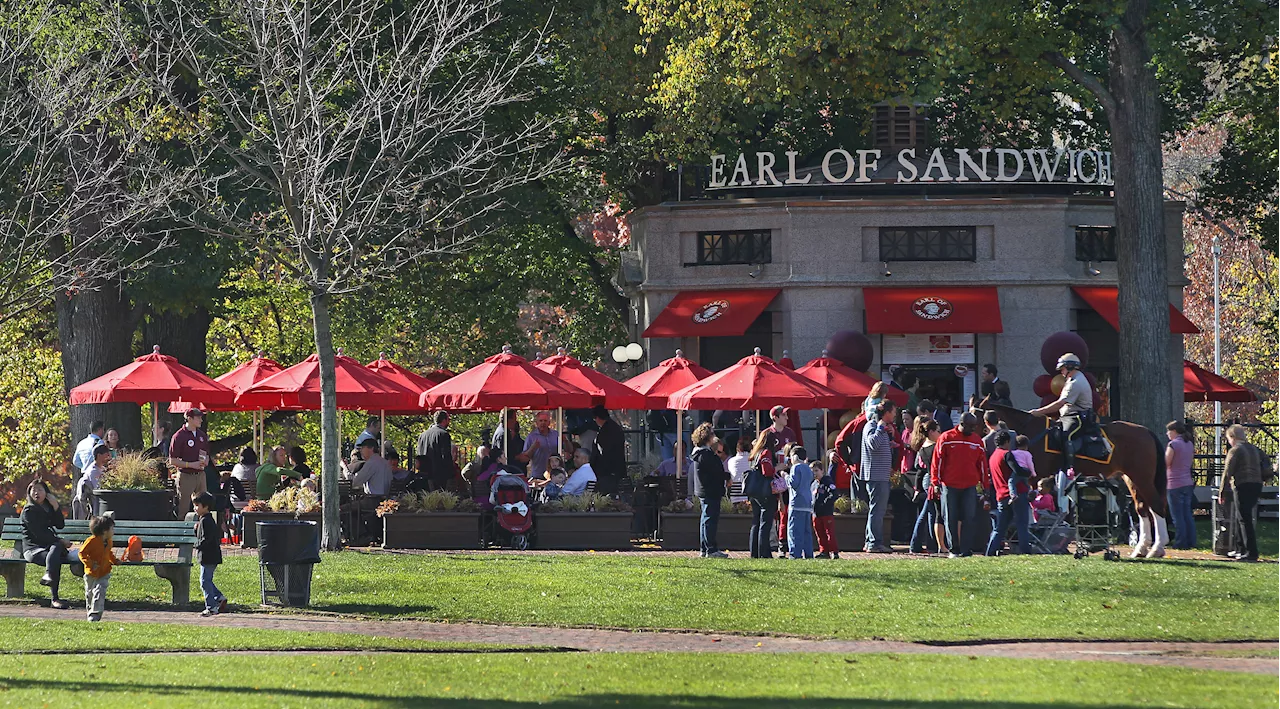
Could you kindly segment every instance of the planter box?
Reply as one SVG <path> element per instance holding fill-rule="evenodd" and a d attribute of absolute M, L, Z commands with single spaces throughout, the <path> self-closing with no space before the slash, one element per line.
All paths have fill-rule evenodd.
<path fill-rule="evenodd" d="M 167 490 L 152 491 L 142 490 L 105 490 L 99 489 L 91 492 L 99 501 L 99 513 L 112 512 L 117 520 L 151 521 L 174 521 L 173 493 Z"/>
<path fill-rule="evenodd" d="M 674 513 L 660 512 L 660 519 L 662 540 L 661 545 L 664 550 L 698 550 L 700 546 L 699 525 L 700 515 L 692 513 Z M 720 549 L 730 551 L 748 551 L 752 516 L 741 514 L 721 514 L 717 531 L 717 542 Z"/>
<path fill-rule="evenodd" d="M 534 524 L 536 548 L 562 550 L 609 550 L 630 549 L 633 519 L 633 512 L 585 513 L 560 512 L 536 515 Z"/>
<path fill-rule="evenodd" d="M 449 512 L 411 513 L 398 512 L 381 517 L 384 527 L 383 547 L 399 549 L 428 549 L 443 550 L 476 549 L 480 547 L 480 514 L 475 512 Z"/>
<path fill-rule="evenodd" d="M 241 547 L 246 548 L 258 548 L 256 522 L 261 521 L 294 520 L 313 521 L 322 525 L 321 513 L 315 513 L 299 515 L 288 513 L 262 512 L 248 512 L 241 515 L 242 524 L 241 533 Z"/>
<path fill-rule="evenodd" d="M 863 513 L 855 513 L 853 514 L 838 514 L 834 516 L 836 540 L 841 551 L 855 552 L 863 549 L 866 543 L 866 535 L 867 515 Z M 887 532 L 891 529 L 893 516 L 891 512 L 885 515 L 881 538 L 888 542 Z"/>

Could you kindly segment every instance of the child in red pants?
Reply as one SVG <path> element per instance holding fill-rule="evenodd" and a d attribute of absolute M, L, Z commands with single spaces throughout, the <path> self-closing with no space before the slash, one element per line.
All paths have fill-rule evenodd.
<path fill-rule="evenodd" d="M 838 496 L 834 480 L 834 473 L 839 461 L 833 452 L 831 456 L 831 466 L 827 474 L 815 483 L 813 517 L 814 537 L 818 552 L 814 558 L 839 558 L 839 548 L 836 540 L 833 515 L 835 502 Z"/>

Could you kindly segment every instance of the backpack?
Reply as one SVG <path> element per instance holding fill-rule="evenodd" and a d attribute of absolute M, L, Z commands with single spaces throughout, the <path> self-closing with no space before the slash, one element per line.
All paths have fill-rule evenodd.
<path fill-rule="evenodd" d="M 761 455 L 754 465 L 747 471 L 744 481 L 743 494 L 750 498 L 759 500 L 769 498 L 772 494 L 772 480 L 775 476 L 772 462 L 768 456 Z"/>

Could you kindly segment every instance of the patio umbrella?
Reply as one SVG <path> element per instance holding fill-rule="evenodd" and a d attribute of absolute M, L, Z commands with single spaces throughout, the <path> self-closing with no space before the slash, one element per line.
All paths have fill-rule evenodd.
<path fill-rule="evenodd" d="M 857 396 L 838 393 L 782 367 L 772 360 L 761 355 L 756 347 L 756 353 L 743 359 L 736 364 L 671 395 L 668 400 L 668 407 L 684 410 L 762 410 L 778 405 L 799 409 L 826 408 L 846 408 L 856 405 Z"/>
<path fill-rule="evenodd" d="M 546 358 L 534 366 L 547 373 L 590 394 L 594 405 L 602 405 L 610 409 L 643 409 L 647 398 L 624 384 L 586 366 L 576 359 L 565 354 L 564 348 L 560 348 L 557 355 Z"/>
<path fill-rule="evenodd" d="M 796 370 L 796 374 L 842 394 L 851 395 L 859 399 L 853 406 L 858 406 L 869 395 L 871 388 L 879 381 L 873 377 L 849 367 L 838 360 L 829 357 L 825 349 L 820 357 L 815 359 Z M 886 386 L 886 396 L 897 405 L 904 406 L 908 400 L 906 392 Z M 824 412 L 823 421 L 822 442 L 826 446 L 827 434 L 826 417 Z"/>
<path fill-rule="evenodd" d="M 623 382 L 627 386 L 645 397 L 645 409 L 668 409 L 668 400 L 671 395 L 713 374 L 710 370 L 704 368 L 685 358 L 678 348 L 674 357 L 663 361 L 658 365 L 639 375 Z"/>
<path fill-rule="evenodd" d="M 337 408 L 349 410 L 415 409 L 416 401 L 414 392 L 345 356 L 339 350 L 335 360 Z M 316 410 L 320 408 L 320 365 L 318 355 L 312 354 L 303 361 L 249 387 L 235 396 L 238 404 L 266 409 Z"/>
<path fill-rule="evenodd" d="M 214 379 L 237 393 L 283 370 L 283 366 L 271 359 L 266 357 L 264 352 L 259 352 L 256 356 Z M 251 411 L 253 422 L 253 444 L 260 457 L 262 456 L 261 442 L 265 437 L 265 422 L 261 409 L 241 406 L 233 401 L 228 404 L 218 404 L 182 402 L 172 402 L 168 408 L 170 414 L 183 414 L 192 407 L 199 408 L 203 411 Z"/>
<path fill-rule="evenodd" d="M 502 353 L 488 357 L 484 362 L 422 393 L 418 401 L 422 408 L 476 411 L 502 411 L 500 425 L 505 426 L 507 408 L 524 409 L 585 408 L 592 405 L 592 395 L 537 368 L 523 358 L 511 353 L 509 346 L 504 346 Z M 509 445 L 509 436 L 504 436 L 504 440 Z"/>
<path fill-rule="evenodd" d="M 158 421 L 158 408 L 154 402 L 165 401 L 208 402 L 213 405 L 231 404 L 235 396 L 233 390 L 201 373 L 182 365 L 174 357 L 160 354 L 157 344 L 151 354 L 136 358 L 133 362 L 73 388 L 70 392 L 69 400 L 71 405 L 127 402 L 139 404 L 152 403 L 153 422 Z"/>
<path fill-rule="evenodd" d="M 1256 401 L 1256 397 L 1250 390 L 1206 369 L 1184 359 L 1184 402 L 1231 402 L 1244 403 Z"/>

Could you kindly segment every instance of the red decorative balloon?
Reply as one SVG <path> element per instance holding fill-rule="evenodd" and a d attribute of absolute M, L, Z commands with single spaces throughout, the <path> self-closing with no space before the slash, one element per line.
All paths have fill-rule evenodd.
<path fill-rule="evenodd" d="M 1037 377 L 1033 383 L 1033 393 L 1037 396 L 1044 397 L 1051 395 L 1050 387 L 1053 375 L 1045 374 Z"/>
<path fill-rule="evenodd" d="M 1072 353 L 1079 357 L 1082 367 L 1087 367 L 1089 358 L 1089 349 L 1083 338 L 1075 332 L 1067 331 L 1061 331 L 1053 334 L 1046 338 L 1041 348 L 1040 357 L 1044 370 L 1049 373 L 1055 373 L 1054 365 L 1063 354 Z"/>
<path fill-rule="evenodd" d="M 1047 396 L 1042 396 L 1040 406 L 1045 406 L 1056 401 L 1057 401 L 1057 397 L 1052 395 Z"/>
<path fill-rule="evenodd" d="M 1097 390 L 1097 380 L 1094 374 L 1086 371 L 1084 375 L 1086 379 L 1089 383 L 1092 389 L 1095 391 Z"/>
<path fill-rule="evenodd" d="M 826 345 L 826 349 L 828 356 L 859 372 L 866 372 L 870 369 L 874 356 L 874 351 L 871 341 L 862 333 L 850 330 L 836 332 L 830 337 Z"/>

